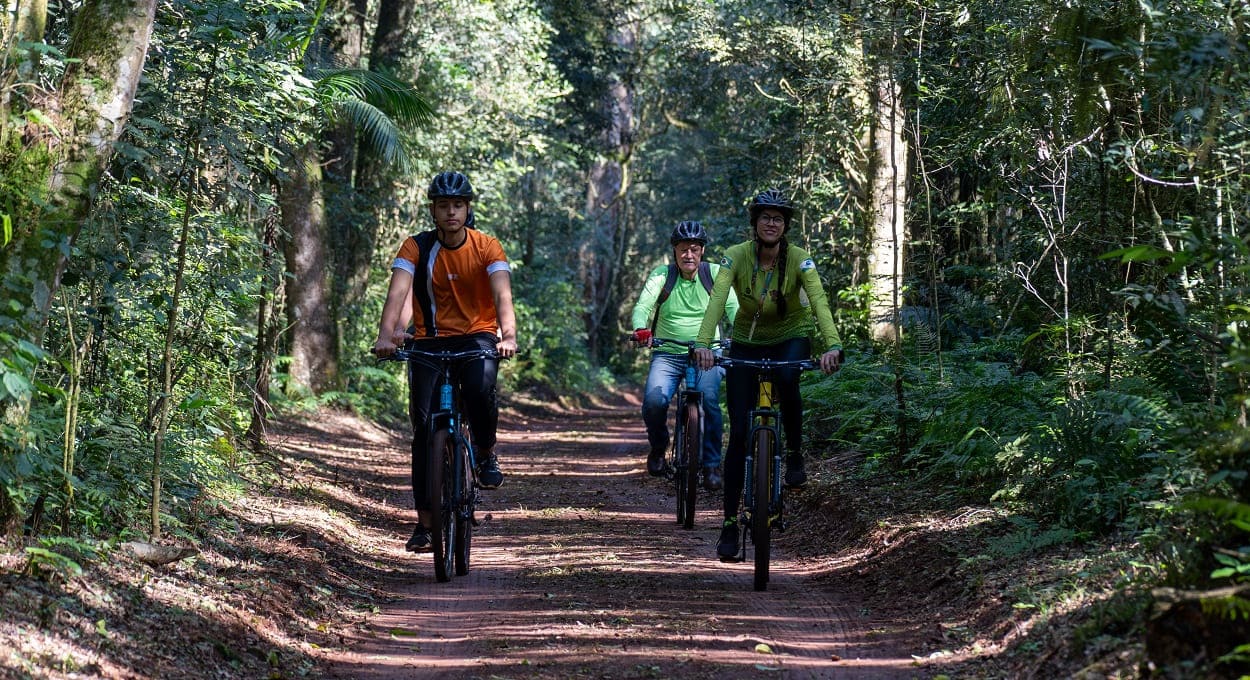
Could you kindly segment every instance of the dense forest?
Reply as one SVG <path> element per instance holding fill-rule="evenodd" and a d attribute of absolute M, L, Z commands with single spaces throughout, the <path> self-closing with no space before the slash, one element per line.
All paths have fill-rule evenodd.
<path fill-rule="evenodd" d="M 436 171 L 461 170 L 475 183 L 477 227 L 499 238 L 512 260 L 522 356 L 504 366 L 506 390 L 575 398 L 637 376 L 639 358 L 621 340 L 645 273 L 669 256 L 667 234 L 679 220 L 701 220 L 713 236 L 710 254 L 747 237 L 746 202 L 759 190 L 781 188 L 799 208 L 789 237 L 816 255 L 850 359 L 836 378 L 811 378 L 806 388 L 812 455 L 857 452 L 862 476 L 918 480 L 934 503 L 994 504 L 1017 517 L 1021 550 L 1122 535 L 1139 546 L 1145 582 L 1211 591 L 1250 580 L 1250 434 L 1247 430 L 1250 254 L 1250 74 L 1244 2 L 829 2 L 780 0 L 8 0 L 0 21 L 0 411 L 0 533 L 35 561 L 64 562 L 66 546 L 125 536 L 195 536 L 201 515 L 265 455 L 267 423 L 284 412 L 330 407 L 395 418 L 406 411 L 403 379 L 369 357 L 393 256 L 404 236 L 429 228 L 424 188 Z M 1221 617 L 1246 619 L 1250 600 L 1237 586 L 1208 603 Z"/>

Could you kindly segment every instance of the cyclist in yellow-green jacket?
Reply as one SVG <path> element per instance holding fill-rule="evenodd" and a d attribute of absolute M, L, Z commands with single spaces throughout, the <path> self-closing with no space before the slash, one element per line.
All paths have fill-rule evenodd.
<path fill-rule="evenodd" d="M 836 371 L 842 360 L 841 342 L 833 322 L 827 297 L 810 254 L 784 238 L 795 210 L 781 193 L 773 189 L 757 195 L 749 207 L 752 239 L 729 248 L 725 253 L 697 339 L 696 361 L 705 369 L 714 365 L 714 354 L 708 348 L 731 291 L 737 294 L 739 308 L 731 335 L 730 358 L 788 360 L 808 359 L 813 355 L 809 332 L 813 317 L 824 347 L 818 362 L 825 373 Z M 758 378 L 756 369 L 732 366 L 726 373 L 726 392 L 731 432 L 724 462 L 724 525 L 716 551 L 721 558 L 731 558 L 739 553 L 737 513 L 744 482 L 749 413 L 755 402 Z M 807 480 L 801 449 L 803 412 L 798 369 L 778 370 L 775 381 L 787 449 L 785 483 L 789 487 L 801 487 Z"/>

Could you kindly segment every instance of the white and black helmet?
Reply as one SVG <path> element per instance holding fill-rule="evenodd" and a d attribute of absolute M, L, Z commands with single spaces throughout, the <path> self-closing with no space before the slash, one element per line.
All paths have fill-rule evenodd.
<path fill-rule="evenodd" d="M 694 221 L 683 221 L 678 223 L 672 232 L 670 239 L 670 243 L 675 246 L 682 241 L 689 241 L 696 242 L 705 247 L 709 241 L 708 235 L 701 223 Z"/>
<path fill-rule="evenodd" d="M 473 188 L 467 177 L 459 172 L 450 171 L 440 173 L 432 180 L 427 191 L 427 198 L 432 201 L 438 198 L 462 198 L 471 201 L 474 197 Z"/>

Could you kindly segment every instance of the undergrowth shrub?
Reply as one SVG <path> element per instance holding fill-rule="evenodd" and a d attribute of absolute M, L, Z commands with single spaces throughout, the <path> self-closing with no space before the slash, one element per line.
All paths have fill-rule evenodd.
<path fill-rule="evenodd" d="M 1176 454 L 1167 437 L 1177 425 L 1166 402 L 1103 389 L 1074 398 L 1056 399 L 1045 420 L 1003 448 L 998 458 L 1007 481 L 995 499 L 1020 506 L 1036 517 L 1073 528 L 1106 531 L 1164 492 Z"/>
<path fill-rule="evenodd" d="M 1150 522 L 1160 503 L 1175 502 L 1177 490 L 1194 486 L 1195 465 L 1191 454 L 1175 443 L 1185 434 L 1184 420 L 1149 381 L 1129 376 L 1110 388 L 1068 398 L 1063 381 L 1020 371 L 1016 358 L 1017 338 L 968 343 L 943 354 L 941 364 L 920 345 L 911 346 L 899 369 L 904 377 L 906 412 L 899 415 L 893 385 L 896 367 L 871 351 L 855 353 L 835 378 L 809 378 L 805 391 L 808 431 L 818 450 L 863 452 L 860 474 L 917 475 L 940 497 L 1003 504 L 1041 523 L 1040 533 L 1057 526 L 1072 532 L 1105 532 L 1126 523 L 1140 527 Z M 900 422 L 911 438 L 902 458 L 891 455 L 896 450 Z"/>

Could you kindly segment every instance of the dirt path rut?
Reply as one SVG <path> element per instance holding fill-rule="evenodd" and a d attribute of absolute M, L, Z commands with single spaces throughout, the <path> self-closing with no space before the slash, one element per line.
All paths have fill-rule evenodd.
<path fill-rule="evenodd" d="M 414 515 L 408 508 L 406 444 L 396 435 L 356 449 L 331 452 L 343 473 L 371 476 L 358 482 L 357 491 L 388 510 L 363 525 L 377 533 L 378 556 L 362 556 L 398 598 L 354 628 L 331 658 L 334 677 L 384 680 L 394 678 L 824 678 L 926 678 L 909 653 L 908 629 L 875 619 L 862 598 L 818 577 L 819 568 L 787 557 L 786 541 L 802 540 L 790 533 L 774 549 L 772 578 L 767 592 L 753 592 L 751 563 L 723 564 L 713 557 L 719 522 L 720 496 L 701 492 L 695 529 L 685 532 L 674 522 L 671 485 L 644 475 L 645 441 L 635 407 L 623 406 L 558 415 L 509 417 L 501 427 L 501 461 L 507 477 L 503 487 L 487 494 L 474 540 L 471 573 L 447 583 L 435 583 L 431 557 L 402 552 Z"/>

